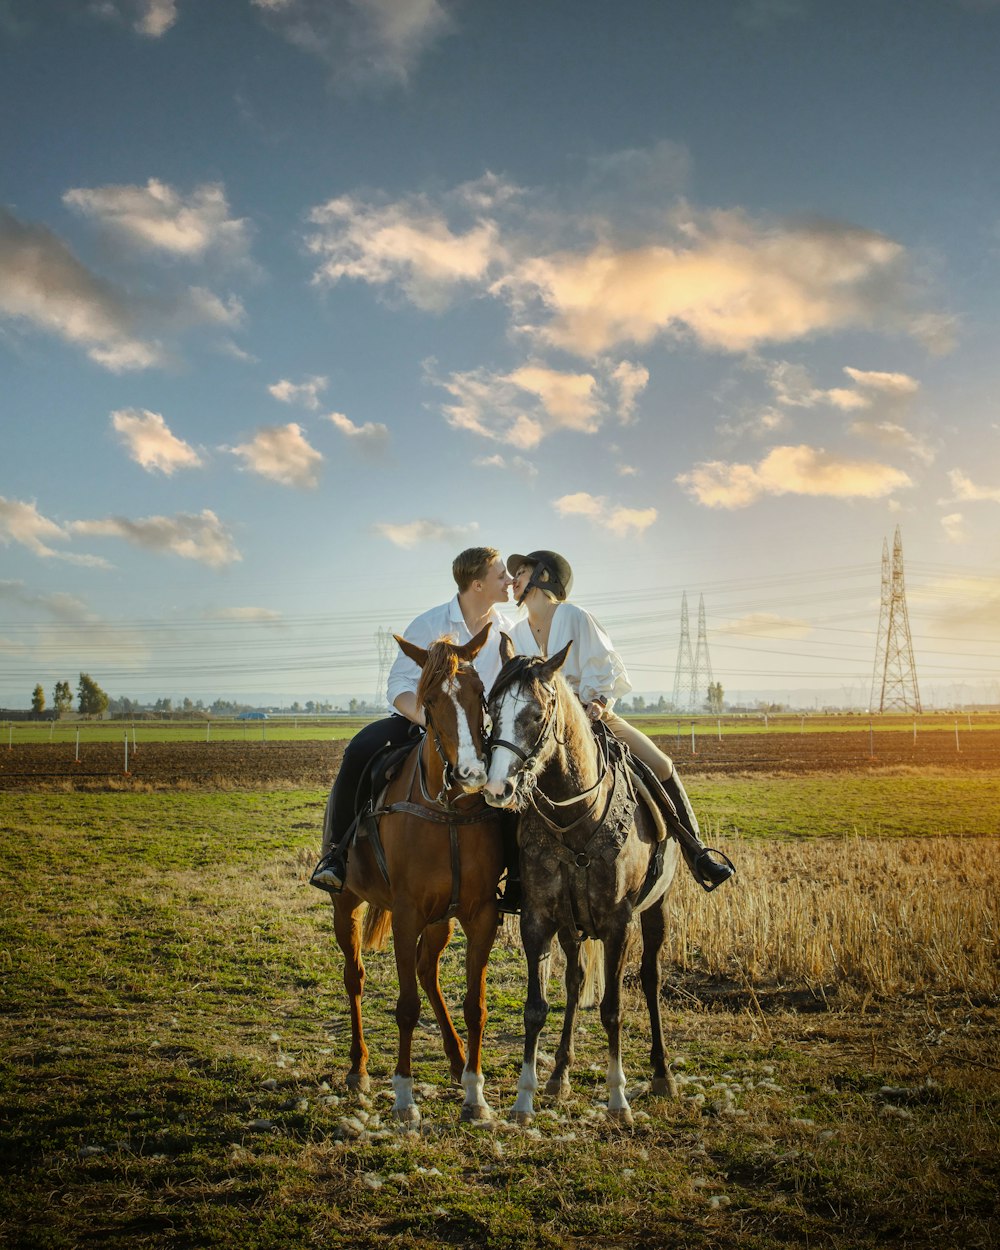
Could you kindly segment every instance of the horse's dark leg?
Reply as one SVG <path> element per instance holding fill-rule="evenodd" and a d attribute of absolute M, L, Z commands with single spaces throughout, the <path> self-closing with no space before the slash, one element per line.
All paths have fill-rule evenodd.
<path fill-rule="evenodd" d="M 412 906 L 405 900 L 394 900 L 393 919 L 393 939 L 399 987 L 395 1016 L 399 1034 L 397 1063 L 393 1080 L 395 1097 L 393 1112 L 399 1121 L 412 1125 L 419 1124 L 420 1114 L 413 1098 L 413 1086 L 411 1065 L 412 1037 L 419 1018 L 419 993 L 416 971 L 416 953 L 419 934 L 419 924 Z"/>
<path fill-rule="evenodd" d="M 606 987 L 600 1010 L 602 1022 L 607 1033 L 609 1054 L 608 1073 L 608 1115 L 624 1124 L 632 1124 L 633 1118 L 625 1093 L 626 1082 L 621 1060 L 621 993 L 627 925 L 621 922 L 604 940 Z"/>
<path fill-rule="evenodd" d="M 533 1098 L 538 1086 L 537 1073 L 537 1049 L 539 1036 L 547 1017 L 549 1005 L 544 993 L 544 981 L 548 976 L 550 946 L 557 926 L 554 921 L 535 916 L 527 906 L 521 915 L 521 935 L 527 963 L 527 994 L 524 1011 L 525 1039 L 521 1074 L 519 1080 L 517 1098 L 510 1117 L 517 1123 L 524 1125 L 530 1124 L 534 1114 Z"/>
<path fill-rule="evenodd" d="M 451 1075 L 456 1082 L 461 1080 L 465 1064 L 465 1057 L 461 1041 L 457 1034 L 443 997 L 439 979 L 439 963 L 440 957 L 451 936 L 453 926 L 449 920 L 431 925 L 426 928 L 418 941 L 416 966 L 419 979 L 430 1003 L 439 1027 L 446 1056 L 449 1060 Z"/>
<path fill-rule="evenodd" d="M 365 972 L 361 954 L 361 924 L 360 911 L 362 900 L 346 889 L 333 899 L 335 936 L 344 956 L 343 978 L 349 1004 L 351 1027 L 350 1069 L 346 1081 L 349 1088 L 367 1092 L 370 1083 L 367 1071 L 368 1050 L 363 1037 L 361 1004 L 365 978 Z"/>
<path fill-rule="evenodd" d="M 466 968 L 466 992 L 463 1007 L 468 1043 L 468 1055 L 461 1081 L 466 1093 L 461 1114 L 462 1120 L 483 1123 L 492 1121 L 492 1112 L 484 1097 L 484 1079 L 482 1073 L 482 1043 L 487 1018 L 486 997 L 486 978 L 487 964 L 497 930 L 497 913 L 492 903 L 482 908 L 465 925 L 467 941 Z"/>
<path fill-rule="evenodd" d="M 577 1011 L 584 978 L 580 941 L 567 930 L 560 930 L 558 939 L 566 957 L 565 983 L 566 989 L 566 1005 L 560 1041 L 556 1052 L 554 1069 L 545 1087 L 545 1093 L 560 1098 L 568 1098 L 570 1091 L 570 1069 L 575 1059 L 574 1040 Z"/>
<path fill-rule="evenodd" d="M 651 1091 L 654 1095 L 677 1097 L 677 1086 L 665 1057 L 660 1000 L 661 981 L 660 956 L 666 937 L 667 915 L 667 893 L 662 898 L 641 914 L 641 928 L 643 945 L 640 978 L 649 1013 L 651 1038 L 650 1058 L 652 1069 L 652 1082 Z"/>

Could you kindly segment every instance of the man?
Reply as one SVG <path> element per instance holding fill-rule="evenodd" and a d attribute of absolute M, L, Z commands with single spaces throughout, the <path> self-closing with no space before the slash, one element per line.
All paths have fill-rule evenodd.
<path fill-rule="evenodd" d="M 355 817 L 357 792 L 366 765 L 381 747 L 419 739 L 425 725 L 424 711 L 415 698 L 421 671 L 418 665 L 400 651 L 391 669 L 386 692 L 393 714 L 361 729 L 348 744 L 327 805 L 324 821 L 324 854 L 310 878 L 310 883 L 335 895 L 342 890 L 346 873 L 347 845 Z M 450 601 L 421 614 L 404 630 L 404 638 L 425 649 L 444 636 L 461 645 L 471 640 L 488 622 L 491 626 L 486 642 L 473 662 L 488 692 L 501 668 L 499 648 L 501 630 L 510 628 L 497 605 L 508 601 L 512 579 L 498 550 L 492 547 L 472 547 L 461 552 L 453 561 L 452 572 L 459 591 Z"/>

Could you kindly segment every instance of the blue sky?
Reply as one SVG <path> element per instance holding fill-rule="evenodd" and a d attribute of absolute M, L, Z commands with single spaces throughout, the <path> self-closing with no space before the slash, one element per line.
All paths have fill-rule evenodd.
<path fill-rule="evenodd" d="M 600 616 L 621 649 L 638 691 L 672 690 L 682 592 L 688 592 L 693 634 L 703 593 L 714 674 L 732 698 L 766 691 L 810 702 L 867 702 L 875 650 L 882 542 L 901 526 L 917 671 L 927 701 L 1000 699 L 1000 418 L 996 389 L 1000 276 L 1000 4 L 979 0 L 752 0 L 454 3 L 438 0 L 0 0 L 0 422 L 0 706 L 27 706 L 32 689 L 88 671 L 113 695 L 302 700 L 374 693 L 379 665 L 375 637 L 451 594 L 450 559 L 465 545 L 560 549 L 576 569 L 575 598 Z"/>

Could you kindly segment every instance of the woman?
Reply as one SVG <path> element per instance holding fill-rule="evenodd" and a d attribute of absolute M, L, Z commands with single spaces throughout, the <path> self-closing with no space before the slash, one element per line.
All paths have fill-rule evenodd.
<path fill-rule="evenodd" d="M 516 653 L 532 656 L 555 654 L 569 642 L 573 642 L 561 672 L 580 699 L 592 721 L 601 720 L 658 779 L 677 816 L 668 811 L 668 827 L 679 842 L 686 862 L 696 880 L 709 892 L 733 876 L 735 868 L 723 854 L 705 847 L 700 838 L 698 823 L 671 759 L 659 750 L 649 737 L 612 712 L 615 701 L 632 690 L 625 667 L 606 632 L 589 612 L 568 601 L 573 575 L 568 561 L 556 552 L 542 550 L 508 558 L 507 568 L 513 579 L 513 598 L 528 611 L 509 631 Z"/>

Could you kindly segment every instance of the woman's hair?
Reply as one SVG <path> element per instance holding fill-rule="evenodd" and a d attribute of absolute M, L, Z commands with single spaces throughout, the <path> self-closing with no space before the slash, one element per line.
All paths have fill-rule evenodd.
<path fill-rule="evenodd" d="M 460 592 L 465 591 L 473 581 L 483 578 L 500 555 L 499 551 L 492 547 L 473 547 L 465 550 L 455 557 L 452 567 L 453 576 Z"/>

